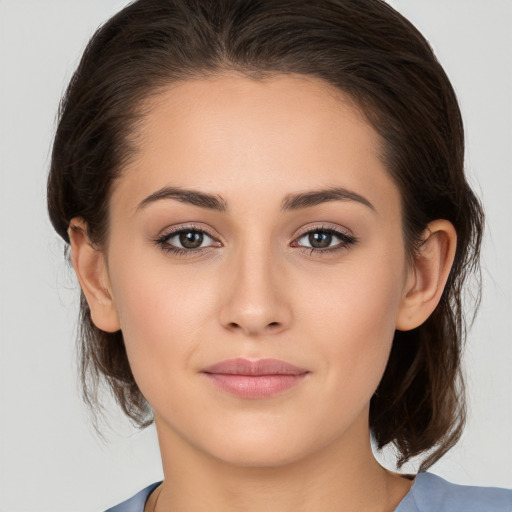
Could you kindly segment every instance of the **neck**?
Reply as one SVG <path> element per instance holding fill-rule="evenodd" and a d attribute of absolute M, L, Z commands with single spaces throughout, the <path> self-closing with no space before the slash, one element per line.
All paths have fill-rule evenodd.
<path fill-rule="evenodd" d="M 157 422 L 165 479 L 159 490 L 156 512 L 166 511 L 209 512 L 213 510 L 254 512 L 264 510 L 268 512 L 311 512 L 320 510 L 327 512 L 359 511 L 392 512 L 410 488 L 411 482 L 382 468 L 375 459 L 372 453 L 369 433 L 331 443 L 322 450 L 285 464 L 263 467 L 252 467 L 229 464 L 192 447 L 167 431 Z"/>

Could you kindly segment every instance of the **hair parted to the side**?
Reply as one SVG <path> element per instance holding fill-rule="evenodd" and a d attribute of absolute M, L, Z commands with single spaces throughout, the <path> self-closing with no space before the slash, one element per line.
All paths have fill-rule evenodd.
<path fill-rule="evenodd" d="M 381 0 L 139 0 L 126 7 L 99 29 L 90 42 L 61 103 L 60 118 L 54 142 L 48 186 L 48 202 L 51 221 L 59 235 L 69 243 L 67 232 L 71 218 L 80 217 L 87 223 L 89 239 L 100 248 L 108 238 L 109 198 L 113 183 L 136 148 L 133 136 L 144 100 L 174 82 L 235 72 L 256 80 L 283 73 L 305 75 L 322 79 L 350 95 L 382 138 L 381 155 L 387 169 L 401 191 L 404 237 L 408 254 L 412 256 L 420 236 L 430 221 L 445 218 L 454 224 L 458 240 L 455 259 L 441 302 L 431 317 L 421 326 L 409 332 L 396 332 L 388 367 L 370 405 L 370 431 L 380 449 L 392 442 L 399 451 L 398 466 L 415 456 L 423 455 L 422 469 L 426 469 L 458 441 L 464 424 L 465 410 L 460 363 L 465 331 L 462 290 L 470 274 L 478 276 L 483 217 L 481 206 L 467 183 L 464 173 L 464 137 L 460 112 L 452 86 L 424 37 L 402 16 Z M 95 328 L 82 293 L 79 335 L 82 382 L 86 401 L 94 410 L 98 383 L 106 381 L 126 414 L 140 427 L 152 422 L 151 410 L 139 390 L 130 369 L 121 332 L 110 334 Z"/>

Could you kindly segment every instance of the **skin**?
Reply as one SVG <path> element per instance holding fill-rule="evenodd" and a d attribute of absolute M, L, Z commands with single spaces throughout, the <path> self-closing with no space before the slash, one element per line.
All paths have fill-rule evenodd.
<path fill-rule="evenodd" d="M 451 224 L 440 219 L 429 225 L 422 247 L 411 264 L 404 247 L 400 193 L 380 160 L 378 134 L 345 95 L 319 80 L 297 76 L 278 76 L 260 82 L 231 74 L 178 84 L 147 101 L 148 112 L 137 130 L 138 152 L 112 190 L 108 245 L 98 250 L 87 241 L 87 225 L 78 218 L 71 222 L 72 260 L 97 326 L 110 332 L 122 329 L 131 368 L 140 389 L 153 408 L 166 480 L 150 498 L 145 510 L 230 511 L 392 511 L 411 487 L 411 482 L 382 468 L 371 453 L 368 422 L 369 402 L 385 370 L 395 329 L 411 329 L 421 324 L 437 305 L 454 256 L 456 236 Z M 232 357 L 280 359 L 310 371 L 298 385 L 268 399 L 242 399 L 221 391 L 200 373 L 204 367 Z M 225 211 L 190 204 L 172 197 L 150 200 L 165 187 L 198 191 L 218 197 Z M 291 196 L 338 187 L 357 195 L 292 209 L 282 209 Z M 175 229 L 205 231 L 203 247 L 180 255 L 166 250 L 170 244 L 180 245 L 178 236 L 163 238 Z M 332 228 L 343 235 L 330 239 L 330 247 L 311 252 L 309 233 Z"/>

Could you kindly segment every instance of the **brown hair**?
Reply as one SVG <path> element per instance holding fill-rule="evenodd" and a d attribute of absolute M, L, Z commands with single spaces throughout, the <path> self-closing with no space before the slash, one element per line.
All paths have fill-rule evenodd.
<path fill-rule="evenodd" d="M 67 243 L 70 219 L 80 216 L 87 224 L 89 238 L 100 247 L 108 235 L 108 205 L 112 183 L 135 150 L 131 140 L 143 100 L 173 82 L 236 71 L 254 79 L 285 73 L 308 75 L 323 79 L 352 97 L 381 136 L 383 161 L 401 191 L 405 244 L 411 256 L 421 234 L 432 219 L 447 219 L 454 225 L 458 238 L 455 260 L 439 306 L 422 326 L 407 332 L 396 332 L 387 369 L 370 405 L 371 431 L 379 449 L 393 442 L 399 451 L 399 466 L 415 455 L 423 455 L 422 470 L 427 468 L 456 443 L 463 429 L 465 410 L 460 364 L 461 348 L 465 335 L 462 289 L 468 275 L 477 270 L 484 214 L 464 175 L 464 137 L 460 112 L 452 86 L 424 37 L 405 19 L 382 0 L 141 0 L 127 6 L 98 30 L 89 43 L 61 103 L 60 118 L 54 143 L 48 186 L 49 215 L 56 230 Z M 86 401 L 94 410 L 98 383 L 105 379 L 125 413 L 140 427 L 152 423 L 151 411 L 135 382 L 126 356 L 122 333 L 106 333 L 95 327 L 82 293 L 79 332 L 82 383 Z"/>

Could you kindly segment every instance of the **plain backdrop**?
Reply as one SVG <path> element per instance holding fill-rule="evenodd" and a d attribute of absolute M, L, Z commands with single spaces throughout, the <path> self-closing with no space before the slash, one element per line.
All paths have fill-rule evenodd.
<path fill-rule="evenodd" d="M 96 436 L 80 399 L 75 370 L 75 335 L 78 288 L 63 258 L 63 244 L 53 232 L 46 215 L 45 184 L 58 101 L 86 43 L 96 27 L 127 3 L 120 0 L 0 0 L 0 296 L 0 512 L 72 512 L 99 511 L 124 499 L 162 476 L 154 429 L 136 432 L 113 407 L 112 430 L 105 430 L 105 443 Z M 392 4 L 415 24 L 430 41 L 456 88 L 465 120 L 467 136 L 467 169 L 471 182 L 485 204 L 488 224 L 483 255 L 483 297 L 481 310 L 468 341 L 466 359 L 470 414 L 463 440 L 431 471 L 459 483 L 512 487 L 512 371 L 512 346 L 510 334 L 512 326 L 512 98 L 512 2 L 508 0 L 390 0 Z"/>

